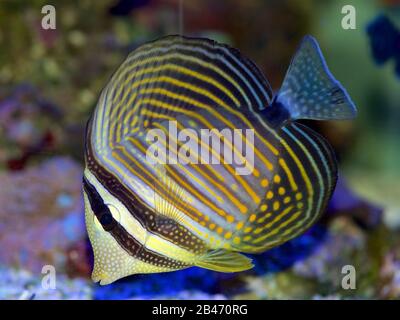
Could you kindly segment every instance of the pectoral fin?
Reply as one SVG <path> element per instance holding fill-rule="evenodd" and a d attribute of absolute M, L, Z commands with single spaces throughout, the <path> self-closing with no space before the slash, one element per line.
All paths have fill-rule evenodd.
<path fill-rule="evenodd" d="M 185 205 L 187 201 L 184 191 L 176 182 L 171 179 L 167 173 L 165 165 L 157 164 L 159 165 L 155 165 L 155 170 L 157 177 L 158 182 L 160 183 L 161 187 L 155 186 L 154 189 L 154 201 L 155 209 L 157 213 L 173 220 L 179 223 L 182 223 L 182 213 L 178 209 L 177 204 Z"/>

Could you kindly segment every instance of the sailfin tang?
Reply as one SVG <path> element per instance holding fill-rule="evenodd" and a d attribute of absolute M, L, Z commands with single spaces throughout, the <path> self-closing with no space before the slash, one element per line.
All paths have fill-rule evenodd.
<path fill-rule="evenodd" d="M 338 120 L 353 119 L 356 115 L 356 108 L 345 89 L 333 76 L 329 70 L 316 40 L 310 36 L 306 36 L 303 40 L 289 67 L 281 88 L 276 98 L 273 100 L 288 110 L 292 119 L 308 119 L 325 120 L 334 119 Z"/>
<path fill-rule="evenodd" d="M 241 254 L 234 252 L 229 251 L 222 249 L 219 249 L 210 251 L 205 255 L 200 258 L 195 264 L 197 266 L 208 269 L 221 272 L 235 272 L 244 271 L 252 268 L 253 266 L 251 259 Z"/>

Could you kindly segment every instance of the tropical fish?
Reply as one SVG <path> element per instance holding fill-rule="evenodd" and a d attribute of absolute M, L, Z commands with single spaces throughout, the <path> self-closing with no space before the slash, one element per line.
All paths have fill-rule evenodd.
<path fill-rule="evenodd" d="M 337 165 L 332 149 L 323 137 L 295 120 L 300 119 L 352 119 L 356 114 L 356 109 L 347 92 L 329 71 L 315 39 L 310 36 L 305 37 L 292 61 L 279 91 L 274 95 L 266 79 L 256 65 L 233 48 L 208 39 L 177 36 L 168 36 L 144 45 L 132 52 L 113 75 L 101 94 L 97 105 L 87 125 L 83 185 L 85 205 L 85 219 L 95 258 L 92 279 L 103 285 L 132 274 L 164 272 L 196 266 L 222 272 L 236 272 L 252 268 L 252 260 L 241 253 L 259 253 L 281 244 L 302 233 L 314 223 L 325 209 L 335 187 L 337 176 Z M 237 174 L 236 164 L 223 161 L 207 163 L 153 162 L 148 158 L 148 151 L 154 141 L 148 141 L 148 133 L 155 129 L 168 136 L 171 121 L 176 123 L 176 130 L 190 129 L 192 142 L 203 143 L 198 134 L 204 129 L 215 129 L 220 133 L 224 129 L 250 129 L 253 134 L 253 141 L 242 135 L 241 143 L 251 143 L 254 159 L 240 163 L 245 166 L 252 161 L 251 170 L 245 174 Z M 172 138 L 162 142 L 167 153 L 173 154 L 186 143 Z M 203 148 L 216 159 L 220 152 L 211 144 Z M 240 158 L 239 146 L 225 141 L 228 149 Z M 200 150 L 187 145 L 187 151 L 194 154 Z"/>

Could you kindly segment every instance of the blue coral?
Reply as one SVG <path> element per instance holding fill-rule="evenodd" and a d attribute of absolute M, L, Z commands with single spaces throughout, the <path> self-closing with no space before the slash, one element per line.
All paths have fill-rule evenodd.
<path fill-rule="evenodd" d="M 394 59 L 395 63 L 395 70 L 396 74 L 400 77 L 400 32 L 390 20 L 384 15 L 378 15 L 374 20 L 369 23 L 366 30 L 369 37 L 373 58 L 378 65 L 381 65 L 385 63 L 390 59 Z"/>
<path fill-rule="evenodd" d="M 135 275 L 118 281 L 107 286 L 96 285 L 94 292 L 94 299 L 125 299 L 139 296 L 143 298 L 151 298 L 157 295 L 164 295 L 173 296 L 184 290 L 198 290 L 212 294 L 221 293 L 220 283 L 222 279 L 233 275 L 228 276 L 200 268 L 194 267 L 176 272 L 142 275 Z"/>
<path fill-rule="evenodd" d="M 201 291 L 208 294 L 221 294 L 230 295 L 237 294 L 240 287 L 242 291 L 244 286 L 238 285 L 244 273 L 220 273 L 196 267 L 192 267 L 184 270 L 168 273 L 141 275 L 135 275 L 118 281 L 106 286 L 96 285 L 94 289 L 94 299 L 104 300 L 105 299 L 125 299 L 137 297 L 144 298 L 151 298 L 155 296 L 176 296 L 179 292 L 186 291 Z M 247 272 L 260 275 L 269 272 L 277 272 L 288 268 L 300 259 L 302 259 L 311 254 L 318 244 L 321 243 L 326 233 L 325 227 L 317 224 L 304 234 L 292 240 L 281 246 L 272 249 L 259 255 L 251 255 L 255 265 L 254 269 Z"/>
<path fill-rule="evenodd" d="M 273 248 L 259 255 L 254 255 L 252 256 L 255 266 L 253 270 L 258 276 L 269 272 L 278 272 L 286 269 L 292 266 L 296 261 L 304 259 L 312 253 L 318 245 L 322 243 L 327 233 L 326 228 L 320 224 L 315 225 L 302 235 L 278 247 Z"/>

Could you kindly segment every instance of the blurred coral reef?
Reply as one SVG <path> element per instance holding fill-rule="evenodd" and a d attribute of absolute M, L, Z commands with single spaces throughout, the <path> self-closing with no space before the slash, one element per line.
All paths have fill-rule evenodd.
<path fill-rule="evenodd" d="M 81 188 L 82 167 L 71 159 L 60 157 L 53 157 L 38 165 L 30 167 L 25 170 L 5 172 L 0 172 L 0 181 L 4 187 L 0 188 L 0 220 L 0 242 L 2 247 L 7 249 L 0 252 L 0 261 L 5 264 L 22 267 L 35 272 L 41 271 L 43 264 L 50 264 L 55 266 L 57 270 L 66 270 L 68 249 L 75 243 L 86 240 L 83 211 Z"/>
<path fill-rule="evenodd" d="M 357 88 L 367 85 L 368 76 L 363 84 L 344 83 L 350 92 L 356 92 L 355 101 L 362 113 L 360 122 L 308 123 L 329 139 L 337 151 L 343 173 L 327 212 L 318 224 L 299 237 L 259 255 L 253 255 L 255 269 L 243 273 L 225 274 L 198 268 L 192 268 L 172 273 L 130 276 L 107 286 L 95 285 L 90 279 L 92 256 L 85 229 L 81 187 L 83 164 L 83 135 L 86 122 L 102 88 L 116 67 L 130 51 L 147 41 L 166 34 L 183 32 L 188 35 L 205 36 L 227 42 L 237 47 L 259 65 L 275 90 L 279 87 L 291 57 L 303 35 L 307 33 L 318 33 L 323 46 L 331 41 L 344 50 L 349 46 L 330 36 L 329 30 L 336 30 L 336 19 L 328 14 L 334 2 L 299 1 L 225 0 L 221 1 L 199 0 L 183 1 L 183 25 L 179 24 L 179 0 L 161 0 L 57 1 L 57 30 L 43 30 L 40 26 L 42 0 L 24 2 L 4 0 L 0 5 L 0 243 L 0 299 L 322 299 L 400 299 L 400 205 L 397 150 L 399 133 L 394 125 L 383 125 L 378 139 L 370 136 L 376 134 L 376 121 L 391 118 L 390 107 L 396 99 L 380 99 L 388 90 L 377 85 L 374 98 Z M 373 20 L 378 11 L 370 4 L 363 15 L 376 22 L 366 31 L 361 28 L 356 35 L 363 41 L 360 47 L 371 70 L 377 69 L 367 49 L 368 33 L 379 45 L 379 20 Z M 357 271 L 357 289 L 345 291 L 341 286 L 343 265 L 353 265 Z M 48 290 L 41 286 L 43 265 L 53 265 L 57 272 L 57 288 Z M 377 111 L 372 111 L 376 101 L 381 105 L 388 104 L 386 117 L 376 117 Z M 335 74 L 346 74 L 349 67 L 332 63 Z M 340 56 L 328 53 L 328 63 L 343 60 Z M 384 76 L 397 85 L 393 71 Z M 357 62 L 359 56 L 347 58 Z"/>
<path fill-rule="evenodd" d="M 42 285 L 41 280 L 31 272 L 24 270 L 18 270 L 0 267 L 1 280 L 0 293 L 0 299 L 26 300 L 30 299 L 45 300 L 87 300 L 92 298 L 92 289 L 89 280 L 80 278 L 78 279 L 71 279 L 63 275 L 57 276 L 56 289 L 51 289 L 43 288 Z"/>

